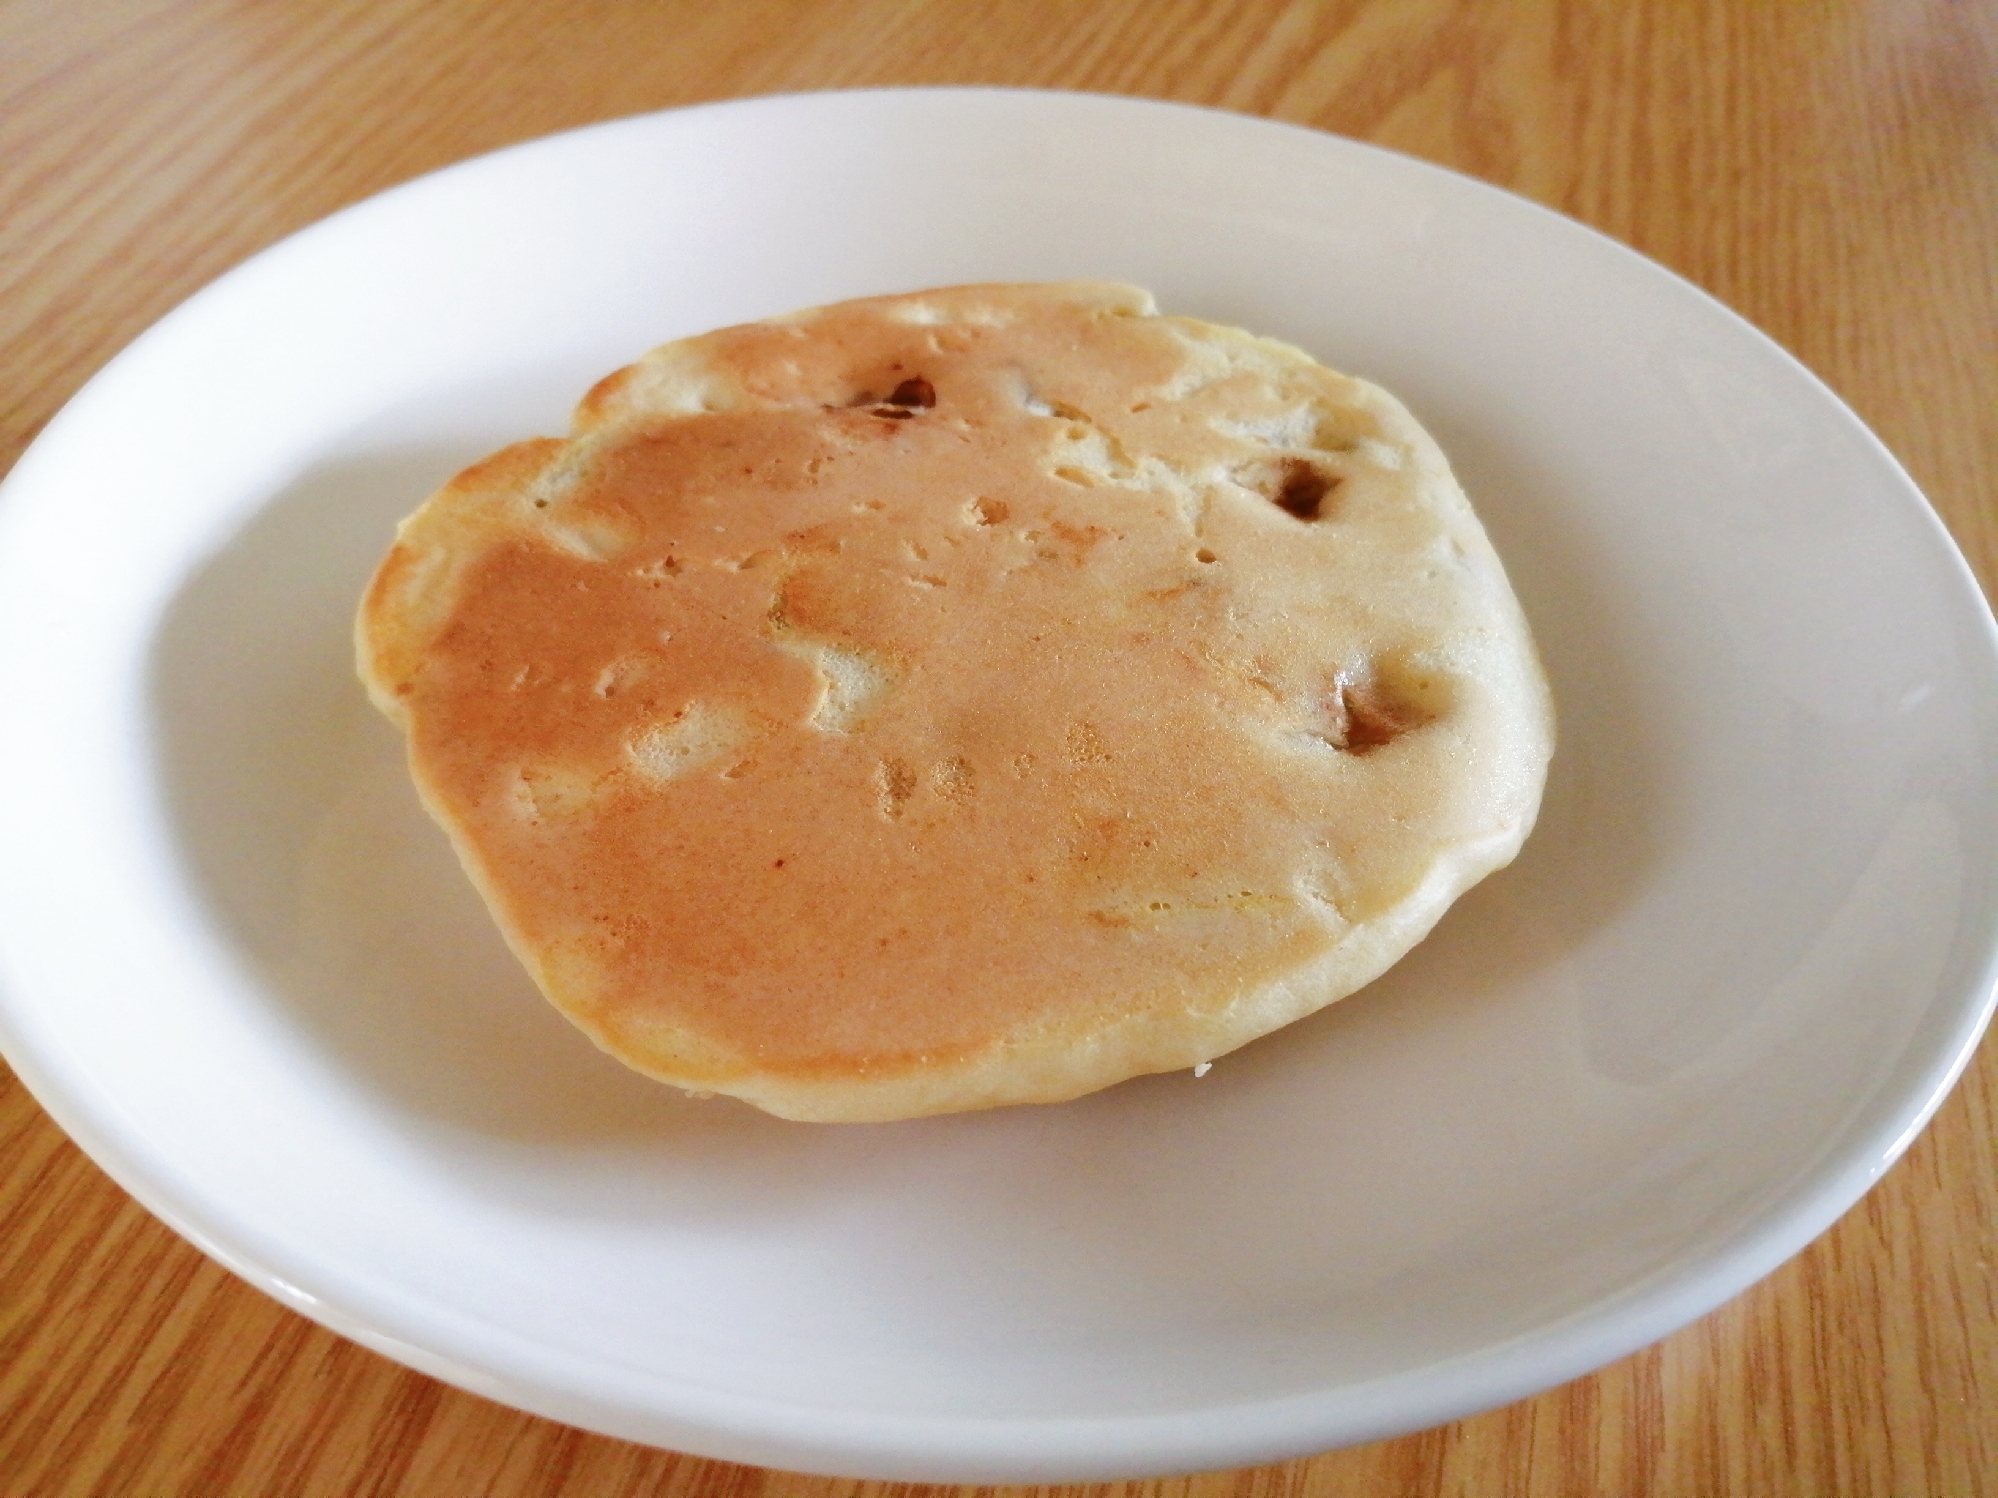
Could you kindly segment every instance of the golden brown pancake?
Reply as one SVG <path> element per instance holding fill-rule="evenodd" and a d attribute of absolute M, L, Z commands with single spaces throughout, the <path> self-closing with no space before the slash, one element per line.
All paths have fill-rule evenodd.
<path fill-rule="evenodd" d="M 406 731 L 414 780 L 522 961 L 551 1001 L 611 1054 L 655 1078 L 799 1119 L 878 1120 L 1077 1096 L 1139 1074 L 1198 1065 L 1351 993 L 1419 942 L 1460 892 L 1512 858 L 1534 822 L 1553 739 L 1547 687 L 1502 568 L 1438 448 L 1395 399 L 1279 343 L 1155 311 L 1148 293 L 1115 284 L 961 287 L 843 304 L 673 342 L 605 380 L 582 401 L 571 438 L 517 444 L 461 474 L 404 522 L 357 621 L 361 673 L 378 705 Z"/>

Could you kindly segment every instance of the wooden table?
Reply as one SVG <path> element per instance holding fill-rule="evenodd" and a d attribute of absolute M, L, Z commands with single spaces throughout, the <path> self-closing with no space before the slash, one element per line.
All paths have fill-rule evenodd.
<path fill-rule="evenodd" d="M 895 0 L 615 3 L 611 0 L 8 0 L 0 5 L 0 329 L 6 351 L 0 468 L 120 346 L 196 288 L 264 245 L 366 194 L 471 154 L 605 117 L 743 94 L 886 84 L 1008 84 L 1123 92 L 1223 106 L 1365 138 L 1480 176 L 1595 224 L 1703 285 L 1787 345 L 1857 408 L 1924 486 L 1989 588 L 1998 572 L 1998 13 L 1967 1 L 1417 0 L 1401 4 L 1106 0 Z M 830 1494 L 883 1487 L 742 1468 L 629 1445 L 516 1413 L 399 1368 L 295 1316 L 206 1261 L 115 1189 L 0 1069 L 0 1495 Z M 1708 1319 L 1587 1379 L 1447 1428 L 1284 1466 L 1129 1486 L 1195 1494 L 1971 1494 L 1998 1486 L 1998 1055 L 1988 1044 L 1935 1122 L 1875 1191 L 1804 1255 Z"/>

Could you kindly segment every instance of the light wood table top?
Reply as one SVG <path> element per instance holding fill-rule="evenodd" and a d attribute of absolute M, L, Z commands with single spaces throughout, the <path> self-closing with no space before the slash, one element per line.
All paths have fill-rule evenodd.
<path fill-rule="evenodd" d="M 1989 589 L 1998 578 L 1998 10 L 1964 1 L 1414 0 L 1400 4 L 1193 0 L 768 0 L 731 4 L 594 0 L 0 0 L 0 467 L 10 466 L 62 402 L 134 335 L 210 279 L 272 241 L 372 192 L 466 156 L 588 121 L 694 102 L 777 91 L 893 84 L 1007 84 L 1128 93 L 1228 107 L 1371 140 L 1486 179 L 1598 226 L 1702 285 L 1785 344 L 1858 410 L 1926 490 Z M 402 1369 L 292 1314 L 207 1261 L 114 1188 L 0 1068 L 0 1495 L 832 1494 L 887 1486 L 769 1472 L 646 1449 L 522 1415 Z M 1931 1127 L 1868 1197 L 1807 1252 L 1705 1320 L 1584 1380 L 1454 1426 L 1276 1467 L 1127 1485 L 1156 1494 L 1970 1494 L 1998 1487 L 1998 1057 L 1988 1043 Z"/>

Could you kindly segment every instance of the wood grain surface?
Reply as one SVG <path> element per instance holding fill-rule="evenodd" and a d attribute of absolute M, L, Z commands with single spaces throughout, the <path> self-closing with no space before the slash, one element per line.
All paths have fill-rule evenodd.
<path fill-rule="evenodd" d="M 324 213 L 428 169 L 567 126 L 689 102 L 776 91 L 889 84 L 1003 84 L 1089 89 L 1213 104 L 1358 136 L 1479 176 L 1585 220 L 1691 277 L 1787 345 L 1859 411 L 1924 486 L 1989 589 L 1998 569 L 1998 12 L 1971 0 L 1599 0 L 1416 0 L 1395 4 L 1099 0 L 746 0 L 739 4 L 576 0 L 7 0 L 0 11 L 0 467 L 9 466 L 63 401 L 127 341 L 208 279 Z M 217 1268 L 131 1203 L 0 1070 L 0 1495 L 876 1495 L 890 1486 L 768 1472 L 642 1448 L 516 1413 L 390 1364 L 292 1314 Z M 1276 1467 L 1090 1489 L 1160 1496 L 1998 1493 L 1998 1062 L 1988 1044 L 1931 1127 L 1864 1201 L 1800 1258 L 1707 1319 L 1593 1376 L 1508 1408 L 1422 1434 Z"/>

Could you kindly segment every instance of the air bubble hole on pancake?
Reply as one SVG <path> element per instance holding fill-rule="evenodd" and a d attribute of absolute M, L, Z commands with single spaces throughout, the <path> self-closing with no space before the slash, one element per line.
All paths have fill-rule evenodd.
<path fill-rule="evenodd" d="M 779 648 L 809 661 L 820 675 L 821 693 L 807 720 L 812 728 L 829 733 L 849 733 L 858 728 L 892 682 L 891 674 L 885 667 L 859 651 L 785 632 L 775 639 Z"/>
<path fill-rule="evenodd" d="M 628 743 L 627 750 L 632 764 L 645 779 L 663 783 L 715 765 L 739 753 L 753 737 L 753 728 L 738 710 L 726 704 L 713 704 L 696 700 L 688 703 L 670 718 L 644 726 Z"/>

